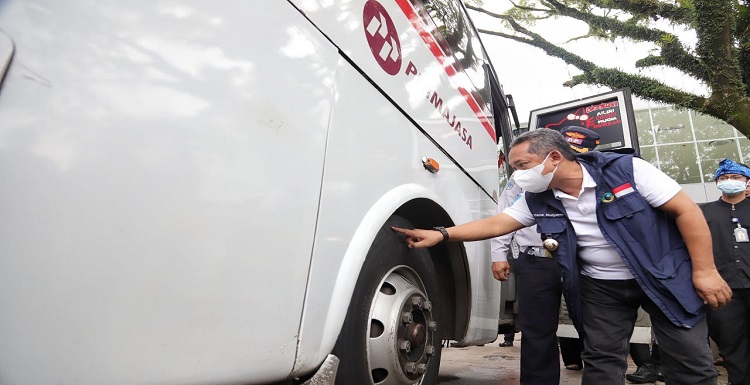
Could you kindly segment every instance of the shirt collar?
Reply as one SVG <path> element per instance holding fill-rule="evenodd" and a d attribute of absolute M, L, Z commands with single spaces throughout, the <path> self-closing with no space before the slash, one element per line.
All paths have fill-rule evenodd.
<path fill-rule="evenodd" d="M 578 163 L 582 170 L 583 180 L 581 189 L 579 193 L 579 198 L 586 188 L 595 188 L 596 184 L 592 177 L 584 166 Z M 566 198 L 571 199 L 577 199 L 557 189 L 552 189 L 554 195 L 556 199 Z"/>

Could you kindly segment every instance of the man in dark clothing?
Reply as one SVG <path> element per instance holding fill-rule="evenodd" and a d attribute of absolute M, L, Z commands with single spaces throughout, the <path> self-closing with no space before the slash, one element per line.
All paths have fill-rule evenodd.
<path fill-rule="evenodd" d="M 724 308 L 711 310 L 708 316 L 709 333 L 719 348 L 732 385 L 750 385 L 750 242 L 746 225 L 750 227 L 750 200 L 745 197 L 746 184 L 750 178 L 750 169 L 724 158 L 720 163 L 715 175 L 715 180 L 722 195 L 717 201 L 704 204 L 702 208 L 711 232 L 715 262 L 720 274 L 732 289 L 733 297 Z"/>

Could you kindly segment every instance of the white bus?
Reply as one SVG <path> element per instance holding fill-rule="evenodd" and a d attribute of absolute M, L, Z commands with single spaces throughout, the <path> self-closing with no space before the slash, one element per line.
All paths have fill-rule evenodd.
<path fill-rule="evenodd" d="M 490 275 L 489 242 L 442 244 L 427 251 L 410 251 L 389 226 L 447 226 L 495 214 L 499 187 L 497 141 L 510 133 L 507 102 L 476 32 L 459 0 L 222 0 L 218 1 L 0 0 L 0 356 L 0 384 L 288 384 L 314 381 L 340 384 L 436 384 L 443 339 L 464 347 L 496 340 L 501 286 Z"/>

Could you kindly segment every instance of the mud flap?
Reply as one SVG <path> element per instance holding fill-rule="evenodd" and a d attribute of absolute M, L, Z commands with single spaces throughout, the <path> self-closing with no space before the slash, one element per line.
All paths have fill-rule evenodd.
<path fill-rule="evenodd" d="M 339 358 L 334 355 L 329 354 L 313 377 L 303 383 L 302 385 L 334 385 L 339 363 Z"/>

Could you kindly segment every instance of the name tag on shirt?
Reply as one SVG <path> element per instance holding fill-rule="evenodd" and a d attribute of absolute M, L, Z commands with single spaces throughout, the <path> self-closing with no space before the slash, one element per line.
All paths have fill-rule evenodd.
<path fill-rule="evenodd" d="M 735 228 L 734 231 L 735 241 L 739 243 L 746 242 L 750 242 L 750 238 L 748 237 L 748 233 L 747 229 L 740 227 L 739 228 Z"/>
<path fill-rule="evenodd" d="M 558 213 L 532 213 L 533 217 L 537 218 L 540 217 L 555 218 L 564 217 L 565 215 L 566 214 Z"/>

